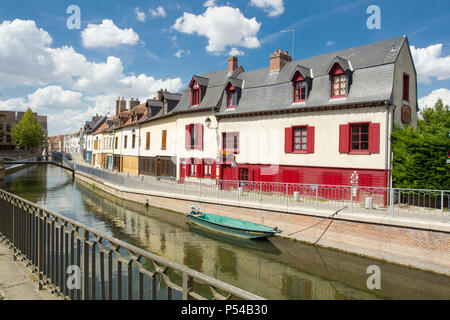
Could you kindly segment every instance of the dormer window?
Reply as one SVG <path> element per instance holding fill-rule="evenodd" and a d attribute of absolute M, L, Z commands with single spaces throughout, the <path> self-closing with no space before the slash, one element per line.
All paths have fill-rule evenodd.
<path fill-rule="evenodd" d="M 353 69 L 350 61 L 341 57 L 336 56 L 332 61 L 329 67 L 328 72 L 330 79 L 330 94 L 331 98 L 345 98 L 349 94 L 349 90 L 352 82 L 352 75 Z"/>
<path fill-rule="evenodd" d="M 301 73 L 297 73 L 297 75 L 293 78 L 294 94 L 294 101 L 292 102 L 302 102 L 306 101 L 307 87 L 307 83 L 305 79 L 299 74 Z"/>
<path fill-rule="evenodd" d="M 235 108 L 237 104 L 237 93 L 235 87 L 230 84 L 229 83 L 226 89 L 227 95 L 227 108 Z"/>
<path fill-rule="evenodd" d="M 192 87 L 191 90 L 191 106 L 198 105 L 200 104 L 201 100 L 201 91 L 200 87 L 197 82 L 195 82 Z"/>
<path fill-rule="evenodd" d="M 347 78 L 344 72 L 341 67 L 337 64 L 333 67 L 333 68 L 330 73 L 331 79 L 332 77 L 331 90 L 331 97 L 334 98 L 339 98 L 346 97 L 347 83 Z"/>
<path fill-rule="evenodd" d="M 293 97 L 292 99 L 293 103 L 305 102 L 308 98 L 309 93 L 312 87 L 312 69 L 298 65 L 294 70 L 291 76 L 291 78 L 293 89 Z"/>
<path fill-rule="evenodd" d="M 191 90 L 191 101 L 190 106 L 196 106 L 200 105 L 203 98 L 205 96 L 209 80 L 209 79 L 202 77 L 198 76 L 194 76 L 191 81 L 189 85 L 189 87 Z"/>
<path fill-rule="evenodd" d="M 234 108 L 236 107 L 236 103 L 237 97 L 236 92 L 235 90 L 231 90 L 227 92 L 227 108 Z"/>

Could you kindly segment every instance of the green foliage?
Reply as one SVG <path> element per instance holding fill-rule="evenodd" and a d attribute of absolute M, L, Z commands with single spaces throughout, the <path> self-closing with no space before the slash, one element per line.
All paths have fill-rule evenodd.
<path fill-rule="evenodd" d="M 401 188 L 409 188 L 446 190 L 450 190 L 450 164 L 446 164 L 447 154 L 450 149 L 450 140 L 449 136 L 450 128 L 450 112 L 448 106 L 443 106 L 442 100 L 439 99 L 434 108 L 427 108 L 421 112 L 421 119 L 418 120 L 417 128 L 405 127 L 396 127 L 392 135 L 392 148 L 394 153 L 393 170 L 393 181 L 394 187 Z"/>
<path fill-rule="evenodd" d="M 45 133 L 42 127 L 33 114 L 30 108 L 28 108 L 23 117 L 21 121 L 13 128 L 12 132 L 12 136 L 17 146 L 22 147 L 39 147 L 44 143 L 45 139 Z"/>

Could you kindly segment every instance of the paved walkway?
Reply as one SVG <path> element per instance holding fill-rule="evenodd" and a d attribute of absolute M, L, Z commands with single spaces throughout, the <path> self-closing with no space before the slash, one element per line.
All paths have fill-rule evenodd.
<path fill-rule="evenodd" d="M 55 300 L 60 299 L 46 290 L 38 291 L 38 283 L 36 278 L 26 266 L 21 262 L 13 260 L 13 255 L 11 250 L 7 248 L 4 244 L 0 242 L 0 294 L 4 300 Z"/>

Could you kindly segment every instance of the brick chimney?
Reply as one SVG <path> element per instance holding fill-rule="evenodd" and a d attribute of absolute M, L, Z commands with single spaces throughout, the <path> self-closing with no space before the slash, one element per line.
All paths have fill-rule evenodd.
<path fill-rule="evenodd" d="M 289 56 L 288 51 L 284 51 L 284 53 L 281 49 L 279 50 L 275 50 L 275 52 L 274 53 L 270 55 L 270 72 L 276 72 L 280 71 L 287 62 L 291 62 L 293 57 Z"/>
<path fill-rule="evenodd" d="M 116 116 L 118 116 L 121 111 L 121 102 L 120 95 L 116 101 Z"/>
<path fill-rule="evenodd" d="M 232 56 L 228 58 L 228 73 L 232 73 L 237 69 L 238 65 L 238 58 L 234 56 Z"/>
<path fill-rule="evenodd" d="M 168 92 L 166 88 L 164 91 L 161 87 L 161 89 L 157 91 L 156 100 L 161 101 L 165 100 L 164 99 L 164 93 L 167 93 Z"/>
<path fill-rule="evenodd" d="M 131 100 L 129 102 L 130 111 L 135 107 L 139 105 L 140 103 L 141 102 L 137 99 L 131 98 Z"/>
<path fill-rule="evenodd" d="M 122 98 L 120 102 L 120 110 L 118 111 L 122 112 L 126 110 L 126 101 L 122 95 Z"/>

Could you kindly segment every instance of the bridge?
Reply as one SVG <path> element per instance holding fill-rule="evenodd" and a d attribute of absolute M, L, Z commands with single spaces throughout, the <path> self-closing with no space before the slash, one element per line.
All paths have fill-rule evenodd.
<path fill-rule="evenodd" d="M 51 160 L 48 159 L 44 160 L 41 158 L 34 157 L 26 159 L 16 160 L 8 161 L 10 160 L 4 161 L 1 163 L 4 165 L 12 165 L 27 164 L 31 165 L 36 164 L 50 164 L 61 167 L 62 168 L 72 172 L 73 177 L 76 170 L 75 169 L 73 163 L 71 163 L 65 159 L 62 153 L 56 152 L 52 152 L 51 156 Z"/>

